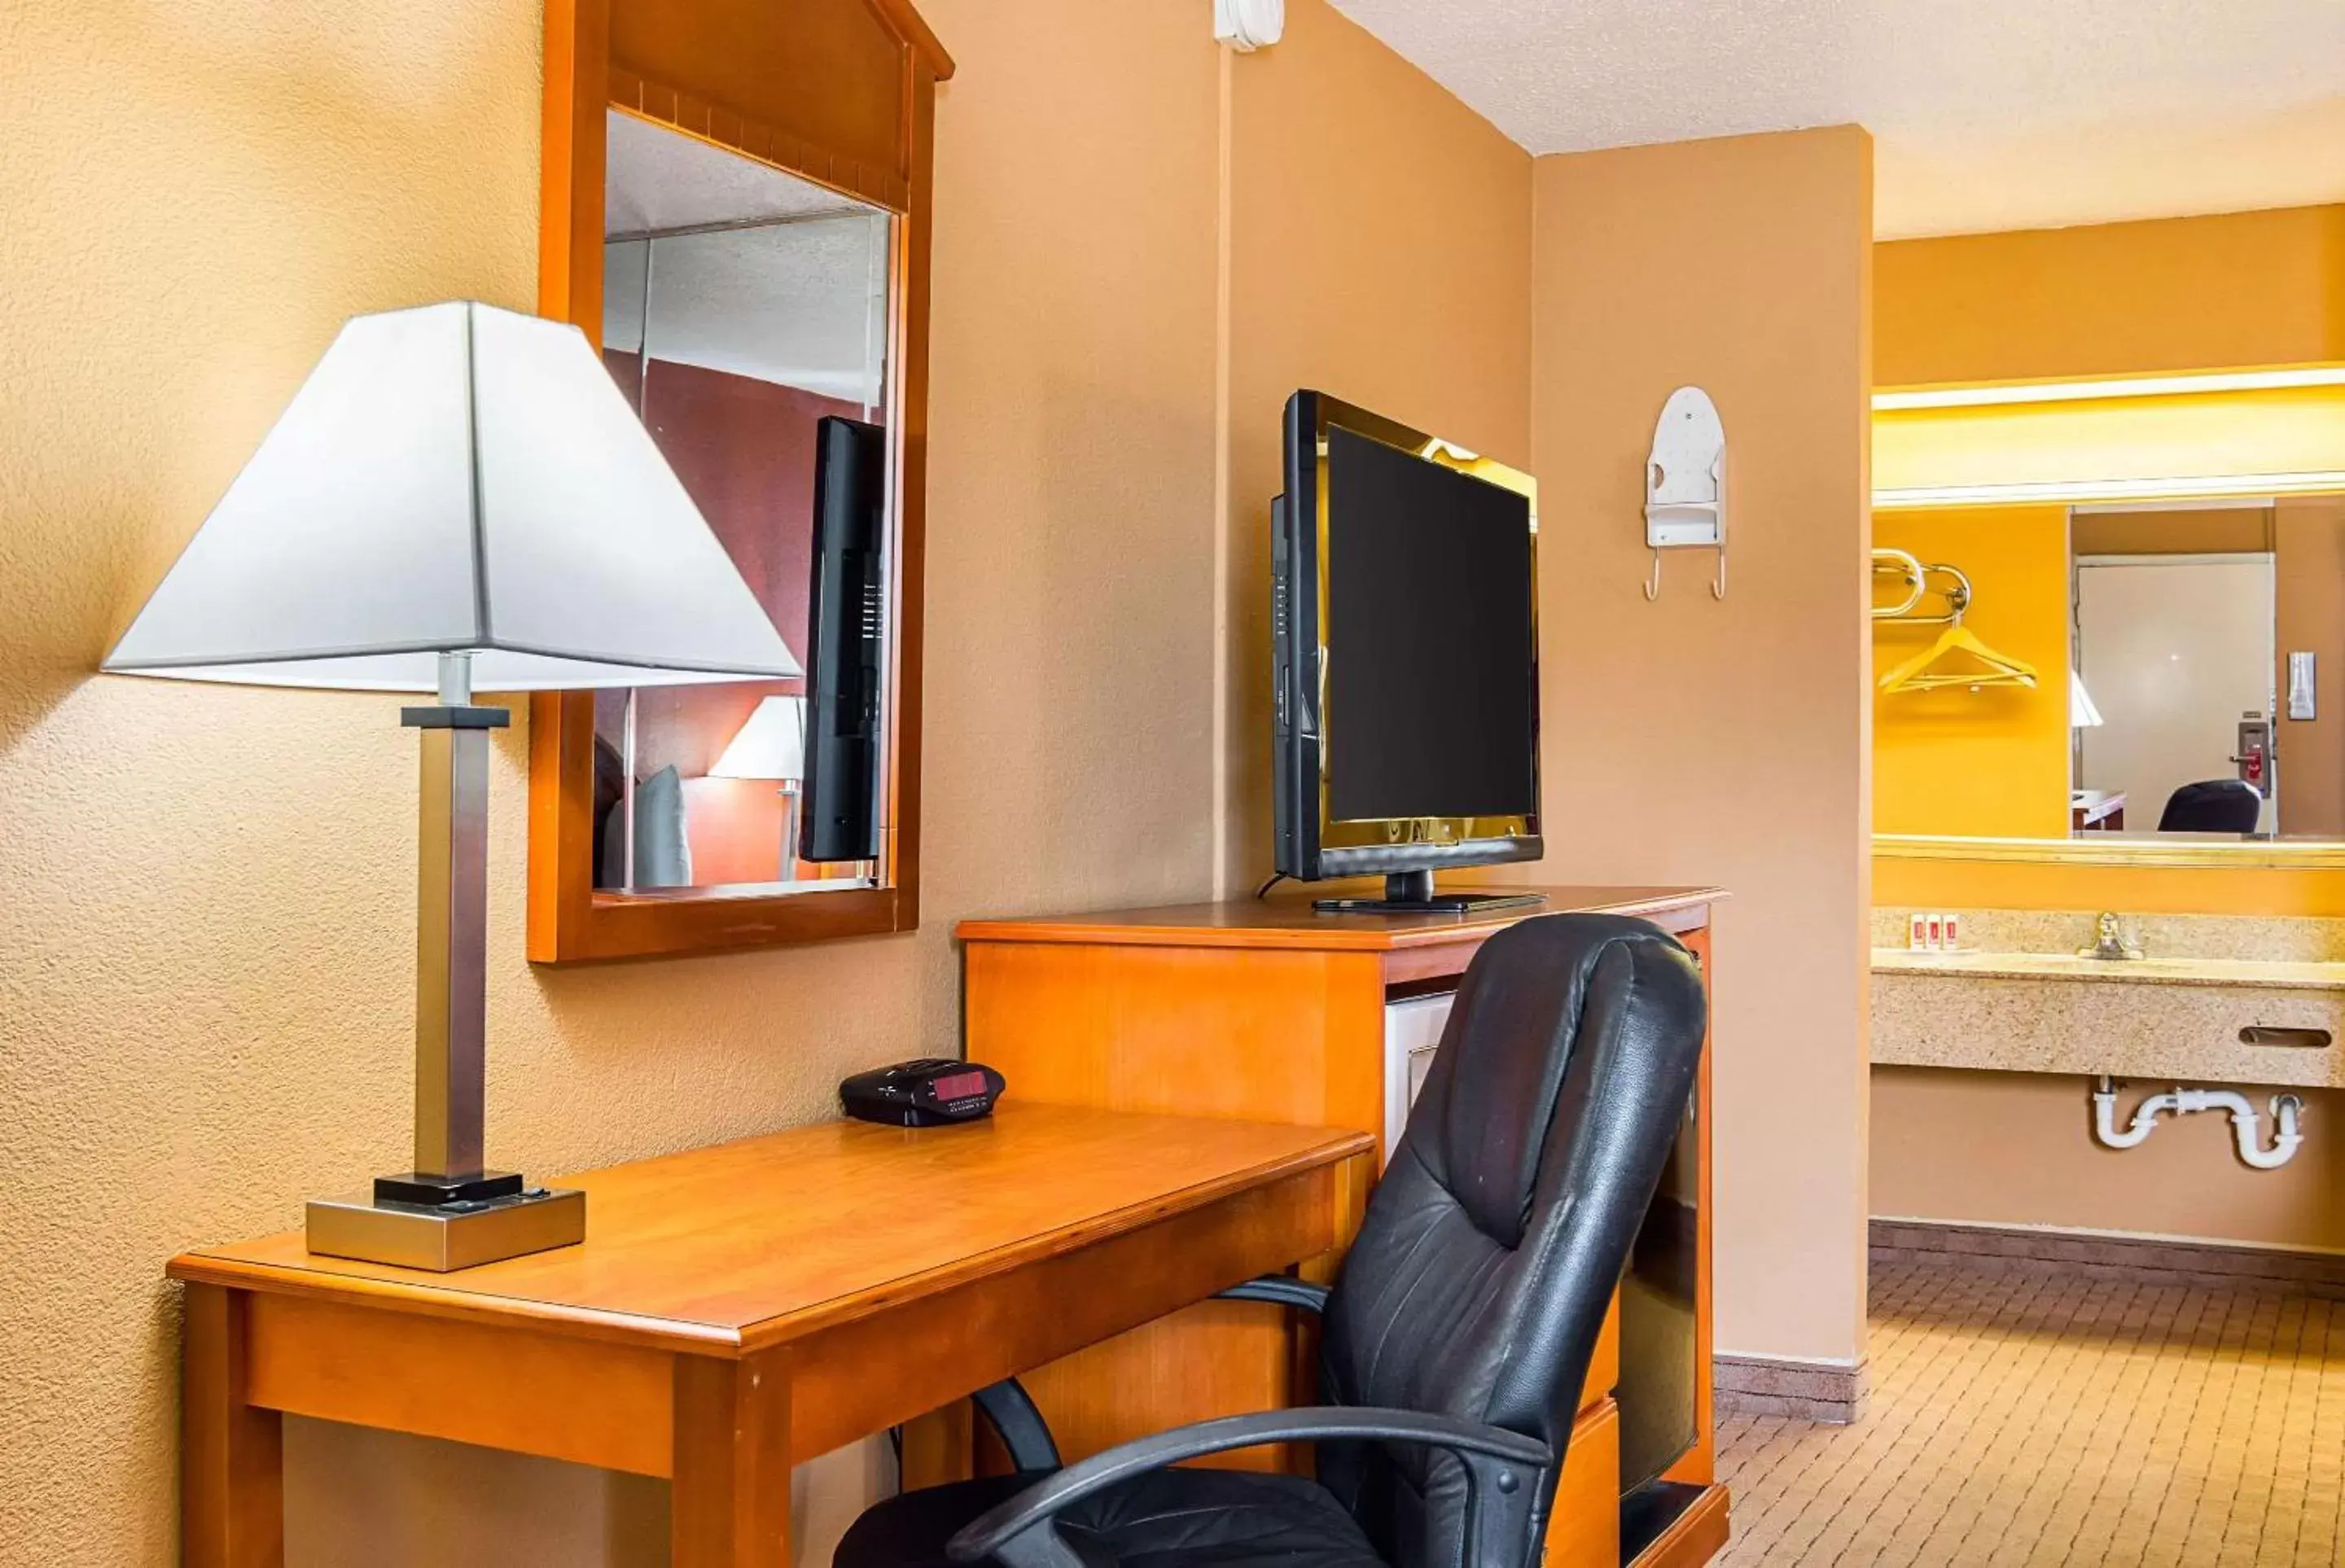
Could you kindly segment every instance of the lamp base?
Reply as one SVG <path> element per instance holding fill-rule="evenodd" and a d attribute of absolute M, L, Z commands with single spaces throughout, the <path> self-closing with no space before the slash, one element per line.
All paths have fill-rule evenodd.
<path fill-rule="evenodd" d="M 309 1201 L 306 1242 L 310 1252 L 437 1272 L 446 1272 L 582 1242 L 585 1229 L 585 1194 L 581 1190 L 533 1189 L 442 1205 L 393 1201 L 381 1196 L 381 1183 L 376 1196 Z M 406 1182 L 413 1178 L 393 1178 L 386 1182 Z"/>

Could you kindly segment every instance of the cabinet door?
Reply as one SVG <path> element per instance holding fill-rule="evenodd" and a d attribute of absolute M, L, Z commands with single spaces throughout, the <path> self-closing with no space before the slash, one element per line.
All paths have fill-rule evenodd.
<path fill-rule="evenodd" d="M 1384 1011 L 1384 1075 L 1386 1106 L 1383 1156 L 1389 1162 L 1429 1068 L 1456 999 L 1454 992 L 1389 1001 Z"/>

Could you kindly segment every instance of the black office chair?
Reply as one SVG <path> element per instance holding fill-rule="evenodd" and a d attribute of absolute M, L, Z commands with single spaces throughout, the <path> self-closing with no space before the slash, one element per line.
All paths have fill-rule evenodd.
<path fill-rule="evenodd" d="M 2263 799 L 2252 784 L 2236 777 L 2188 784 L 2175 790 L 2165 805 L 2158 826 L 2160 833 L 2253 834 L 2257 829 Z"/>
<path fill-rule="evenodd" d="M 1060 1470 L 1046 1429 L 1013 1381 L 989 1388 L 979 1402 L 1025 1473 L 909 1492 L 867 1512 L 840 1543 L 834 1568 L 931 1568 L 990 1560 L 1022 1568 L 1524 1568 L 1536 1564 L 1579 1394 L 1605 1314 L 1687 1108 L 1704 1033 L 1704 996 L 1694 962 L 1677 942 L 1645 921 L 1574 914 L 1528 919 L 1488 939 L 1468 969 L 1425 1087 L 1332 1291 L 1289 1278 L 1258 1280 L 1223 1294 L 1322 1310 L 1324 1406 L 1222 1418 L 1147 1438 Z M 1317 1478 L 1168 1466 L 1204 1455 L 1284 1441 L 1315 1444 Z"/>

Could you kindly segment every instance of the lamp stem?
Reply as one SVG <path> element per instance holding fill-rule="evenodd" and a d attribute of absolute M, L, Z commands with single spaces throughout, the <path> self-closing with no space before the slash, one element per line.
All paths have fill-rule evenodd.
<path fill-rule="evenodd" d="M 502 724 L 503 711 L 472 706 L 471 653 L 440 654 L 438 708 L 409 711 L 421 733 L 417 978 L 417 1059 L 414 1169 L 421 1174 L 457 1179 L 478 1178 L 484 1171 L 484 1125 L 488 714 Z M 422 713 L 438 722 L 415 723 Z"/>
<path fill-rule="evenodd" d="M 801 829 L 802 786 L 799 780 L 784 780 L 780 792 L 786 801 L 786 817 L 778 878 L 786 885 L 798 882 L 797 863 Z"/>

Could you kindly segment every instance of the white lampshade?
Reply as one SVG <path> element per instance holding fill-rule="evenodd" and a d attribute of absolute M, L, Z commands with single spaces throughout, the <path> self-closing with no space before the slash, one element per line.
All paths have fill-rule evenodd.
<path fill-rule="evenodd" d="M 710 772 L 711 777 L 796 782 L 803 776 L 805 704 L 802 696 L 778 695 L 766 697 L 756 708 Z"/>
<path fill-rule="evenodd" d="M 476 689 L 520 691 L 797 676 L 800 666 L 577 328 L 472 303 L 456 302 L 351 319 L 102 666 L 107 671 L 267 684 L 430 692 L 437 687 L 440 653 L 469 652 Z"/>
<path fill-rule="evenodd" d="M 2080 673 L 2072 668 L 2070 685 L 2071 728 L 2099 727 L 2106 723 L 2083 683 Z"/>

